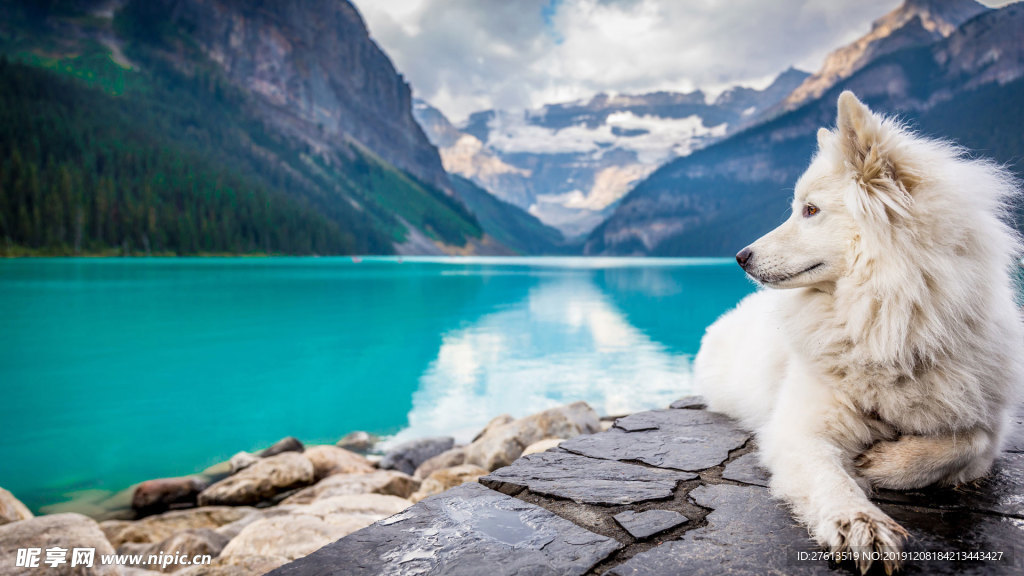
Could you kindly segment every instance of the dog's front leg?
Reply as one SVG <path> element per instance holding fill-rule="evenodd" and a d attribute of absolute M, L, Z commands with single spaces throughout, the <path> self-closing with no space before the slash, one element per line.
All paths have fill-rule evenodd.
<path fill-rule="evenodd" d="M 865 574 L 873 562 L 869 554 L 878 553 L 886 572 L 890 573 L 899 567 L 898 556 L 907 533 L 868 499 L 865 493 L 849 471 L 852 466 L 849 448 L 844 448 L 845 442 L 856 444 L 860 421 L 852 418 L 830 388 L 817 382 L 796 361 L 790 366 L 768 424 L 759 432 L 764 460 L 772 475 L 771 488 L 774 494 L 791 504 L 795 513 L 819 544 L 833 551 L 854 553 L 857 566 Z"/>

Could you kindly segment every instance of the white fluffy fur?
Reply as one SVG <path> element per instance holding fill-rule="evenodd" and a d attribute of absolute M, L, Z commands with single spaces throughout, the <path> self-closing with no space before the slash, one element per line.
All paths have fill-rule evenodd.
<path fill-rule="evenodd" d="M 999 450 L 1010 408 L 1024 375 L 1022 318 L 1015 300 L 1014 271 L 1021 251 L 1017 236 L 1004 220 L 1006 207 L 1018 191 L 1008 173 L 992 163 L 969 158 L 956 146 L 914 135 L 894 121 L 875 115 L 849 92 L 840 95 L 836 130 L 819 130 L 819 150 L 796 186 L 791 218 L 753 244 L 745 267 L 749 275 L 769 288 L 748 297 L 708 329 L 695 362 L 696 382 L 713 410 L 732 415 L 757 434 L 763 462 L 772 473 L 772 492 L 787 501 L 818 543 L 835 551 L 899 551 L 907 534 L 867 498 L 872 487 L 903 489 L 968 482 L 986 474 Z M 872 561 L 860 560 L 857 565 L 866 572 Z M 899 565 L 886 562 L 887 573 Z"/>

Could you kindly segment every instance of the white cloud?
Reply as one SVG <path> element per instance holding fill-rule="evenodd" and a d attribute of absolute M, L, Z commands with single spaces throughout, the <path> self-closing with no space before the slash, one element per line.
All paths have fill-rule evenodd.
<path fill-rule="evenodd" d="M 815 71 L 829 51 L 867 32 L 872 21 L 897 6 L 900 0 L 732 0 L 724 3 L 707 0 L 417 0 L 356 0 L 372 34 L 407 77 L 417 93 L 457 121 L 477 110 L 489 108 L 520 109 L 591 96 L 599 92 L 633 93 L 656 90 L 720 89 L 733 84 L 761 85 L 790 65 Z"/>
<path fill-rule="evenodd" d="M 516 418 L 581 399 L 602 415 L 618 415 L 665 406 L 692 390 L 690 356 L 671 352 L 632 325 L 597 286 L 584 276 L 568 276 L 543 283 L 531 291 L 527 299 L 444 335 L 437 357 L 421 377 L 408 418 L 409 426 L 388 441 L 389 446 L 411 439 L 430 436 L 453 435 L 458 442 L 467 442 L 495 415 L 507 412 Z"/>

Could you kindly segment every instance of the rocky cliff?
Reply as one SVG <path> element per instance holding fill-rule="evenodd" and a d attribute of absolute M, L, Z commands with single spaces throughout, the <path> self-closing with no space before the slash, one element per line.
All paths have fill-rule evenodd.
<path fill-rule="evenodd" d="M 450 192 L 450 185 L 435 148 L 430 144 L 411 114 L 411 90 L 384 52 L 372 40 L 361 17 L 352 4 L 345 0 L 312 0 L 300 2 L 281 2 L 273 0 L 152 0 L 165 7 L 168 23 L 190 30 L 190 37 L 211 60 L 217 63 L 232 80 L 255 96 L 265 115 L 277 128 L 307 143 L 315 150 L 329 149 L 341 142 L 356 142 L 389 163 L 431 185 Z"/>
<path fill-rule="evenodd" d="M 801 104 L 818 97 L 834 85 L 881 56 L 912 46 L 928 44 L 951 34 L 963 23 L 989 9 L 974 0 L 907 0 L 904 4 L 874 22 L 870 32 L 850 44 L 837 49 L 828 56 L 821 70 L 809 77 L 783 101 L 785 109 L 793 109 Z"/>

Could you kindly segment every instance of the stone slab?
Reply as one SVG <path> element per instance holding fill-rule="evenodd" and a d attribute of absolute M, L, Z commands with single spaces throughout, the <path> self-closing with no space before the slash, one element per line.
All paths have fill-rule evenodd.
<path fill-rule="evenodd" d="M 695 488 L 690 495 L 698 505 L 714 509 L 707 517 L 708 526 L 686 532 L 682 539 L 664 544 L 638 555 L 605 573 L 614 576 L 685 574 L 689 575 L 836 574 L 825 561 L 798 559 L 798 552 L 813 552 L 820 549 L 808 537 L 805 529 L 794 521 L 784 505 L 770 496 L 767 490 L 756 486 L 711 485 Z M 987 562 L 942 560 L 921 558 L 904 562 L 903 574 L 941 575 L 950 574 L 1024 574 L 1020 545 L 1024 538 L 1024 520 L 963 511 L 949 511 L 883 503 L 881 508 L 909 531 L 910 537 L 906 546 L 906 552 L 920 554 L 942 552 L 1002 552 L 1002 559 Z"/>
<path fill-rule="evenodd" d="M 467 576 L 480 574 L 483 569 L 489 576 L 518 575 L 582 575 L 622 546 L 613 539 L 592 533 L 542 508 L 496 492 L 474 483 L 468 483 L 424 500 L 399 514 L 378 522 L 271 572 L 273 576 L 370 575 L 387 574 L 391 576 L 443 574 L 447 576 Z"/>
<path fill-rule="evenodd" d="M 727 464 L 722 474 L 723 478 L 738 482 L 765 487 L 769 485 L 770 473 L 761 465 L 756 452 L 750 452 L 739 457 Z"/>
<path fill-rule="evenodd" d="M 1016 412 L 1011 418 L 1006 442 L 1003 449 L 1010 452 L 1020 453 L 1024 452 L 1024 405 L 1020 405 Z"/>
<path fill-rule="evenodd" d="M 566 452 L 555 451 L 538 453 L 521 458 L 509 466 L 495 471 L 479 480 L 484 485 L 508 494 L 514 494 L 525 487 L 538 494 L 571 500 L 578 503 L 613 505 L 629 504 L 670 498 L 680 481 L 696 479 L 695 474 L 670 470 L 656 469 L 638 465 L 586 457 Z"/>
<path fill-rule="evenodd" d="M 964 561 L 919 559 L 905 562 L 902 574 L 935 576 L 954 575 L 1024 575 L 1024 548 L 1020 547 L 1024 539 L 1024 520 L 962 511 L 942 511 L 888 504 L 880 504 L 882 509 L 911 533 L 905 550 L 910 553 L 959 552 L 1002 552 L 1002 559 L 990 561 Z"/>
<path fill-rule="evenodd" d="M 728 458 L 729 452 L 744 445 L 750 437 L 748 433 L 741 431 L 725 416 L 700 410 L 678 409 L 670 409 L 639 413 L 617 420 L 614 427 L 606 433 L 576 437 L 561 444 L 560 448 L 578 454 L 595 458 L 624 461 L 638 461 L 659 467 L 687 471 L 698 471 L 718 465 Z"/>
<path fill-rule="evenodd" d="M 686 516 L 678 512 L 670 510 L 659 510 L 655 509 L 641 512 L 628 510 L 615 515 L 614 520 L 635 538 L 642 539 L 657 534 L 690 521 Z"/>
<path fill-rule="evenodd" d="M 640 553 L 605 574 L 617 576 L 651 576 L 684 574 L 694 576 L 785 574 L 793 575 L 832 574 L 826 563 L 802 563 L 796 560 L 798 551 L 812 552 L 818 549 L 809 539 L 805 530 L 794 522 L 784 505 L 770 497 L 767 490 L 759 487 L 745 487 L 728 485 L 698 486 L 689 495 L 698 505 L 714 509 L 707 517 L 708 526 L 687 531 L 683 538 Z"/>
<path fill-rule="evenodd" d="M 670 406 L 671 409 L 706 409 L 706 402 L 702 395 L 688 395 L 674 402 Z"/>

